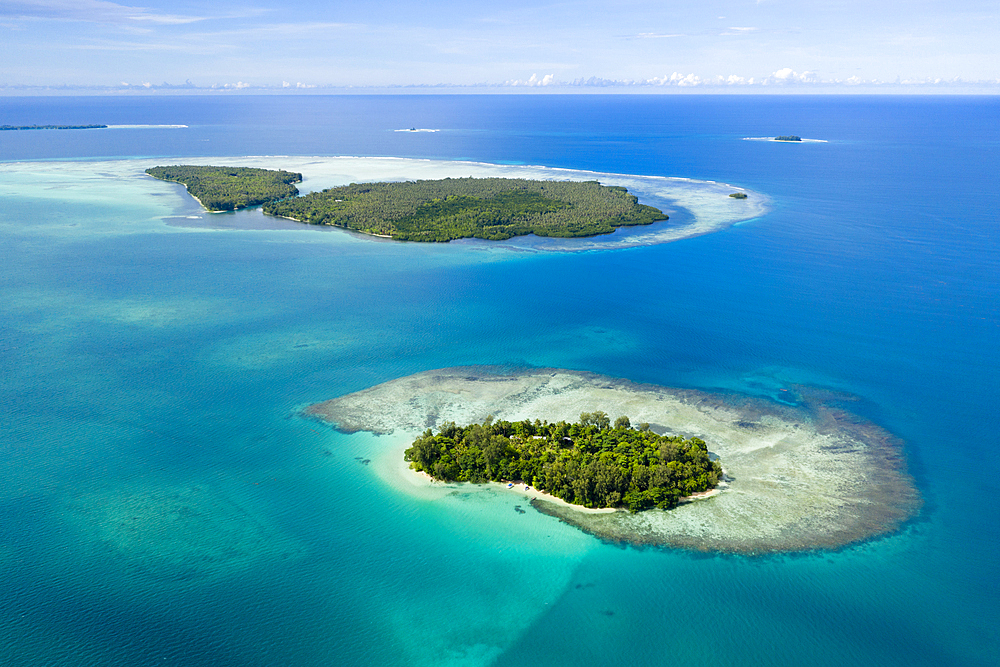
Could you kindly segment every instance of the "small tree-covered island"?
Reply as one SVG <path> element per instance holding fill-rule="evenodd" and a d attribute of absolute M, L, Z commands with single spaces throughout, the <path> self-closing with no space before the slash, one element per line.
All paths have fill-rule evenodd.
<path fill-rule="evenodd" d="M 523 482 L 572 504 L 592 508 L 627 507 L 632 513 L 651 508 L 669 509 L 677 506 L 682 498 L 713 489 L 722 477 L 721 463 L 710 459 L 705 441 L 700 439 L 656 435 L 646 423 L 633 428 L 628 417 L 622 415 L 613 423 L 603 411 L 582 414 L 578 423 L 533 421 L 510 422 L 487 419 L 484 423 L 458 427 L 453 421 L 443 424 L 436 435 L 428 428 L 405 452 L 404 457 L 411 467 L 438 480 L 479 483 L 488 482 Z"/>
<path fill-rule="evenodd" d="M 302 182 L 302 174 L 287 171 L 242 167 L 176 165 L 164 167 L 160 166 L 147 169 L 146 173 L 156 178 L 185 185 L 189 193 L 194 197 L 209 211 L 229 211 L 256 206 L 297 195 L 299 190 L 292 184 Z"/>

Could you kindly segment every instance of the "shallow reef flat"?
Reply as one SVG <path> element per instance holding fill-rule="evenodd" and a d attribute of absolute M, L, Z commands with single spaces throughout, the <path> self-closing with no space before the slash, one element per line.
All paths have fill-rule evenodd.
<path fill-rule="evenodd" d="M 789 388 L 793 406 L 736 394 L 716 394 L 644 384 L 582 372 L 554 369 L 507 370 L 494 367 L 457 367 L 420 373 L 307 407 L 304 414 L 334 425 L 339 431 L 415 434 L 450 420 L 460 424 L 483 421 L 488 415 L 507 420 L 537 419 L 575 421 L 583 411 L 603 410 L 611 416 L 628 415 L 633 423 L 648 422 L 656 432 L 701 437 L 723 462 L 725 477 L 718 493 L 667 511 L 588 513 L 537 498 L 531 502 L 535 508 L 606 540 L 641 545 L 658 545 L 717 552 L 762 553 L 836 548 L 896 530 L 922 506 L 920 495 L 907 471 L 901 440 L 843 408 L 853 398 L 843 394 L 800 386 Z"/>

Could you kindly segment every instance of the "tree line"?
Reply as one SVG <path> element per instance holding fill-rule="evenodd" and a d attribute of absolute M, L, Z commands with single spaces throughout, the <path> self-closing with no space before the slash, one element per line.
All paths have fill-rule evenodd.
<path fill-rule="evenodd" d="M 479 483 L 488 481 L 525 483 L 573 504 L 591 508 L 608 507 L 626 507 L 634 512 L 654 507 L 665 509 L 674 508 L 683 497 L 714 488 L 723 474 L 720 463 L 710 459 L 705 442 L 701 439 L 656 435 L 646 423 L 634 428 L 627 416 L 618 417 L 613 424 L 605 412 L 582 413 L 577 423 L 522 420 L 518 422 L 496 421 L 491 417 L 481 424 L 458 426 L 453 422 L 444 423 L 435 435 L 429 428 L 405 451 L 404 458 L 414 470 L 425 472 L 437 480 Z"/>
<path fill-rule="evenodd" d="M 230 167 L 178 165 L 146 169 L 146 173 L 158 179 L 184 184 L 190 194 L 198 199 L 205 208 L 211 211 L 227 211 L 250 207 L 298 195 L 298 190 L 293 184 L 302 181 L 302 174 L 287 171 L 242 167 Z"/>
<path fill-rule="evenodd" d="M 621 226 L 650 224 L 668 217 L 657 209 L 642 204 L 623 187 L 604 186 L 596 181 L 568 182 L 469 177 L 390 183 L 372 183 L 352 184 L 266 204 L 263 212 L 313 224 L 338 226 L 363 232 L 388 236 L 398 240 L 440 242 L 470 237 L 494 240 L 502 240 L 525 234 L 561 237 L 578 237 L 609 233 Z"/>
<path fill-rule="evenodd" d="M 92 124 L 90 125 L 24 125 L 20 126 L 10 125 L 0 125 L 0 131 L 29 130 L 37 130 L 56 129 L 60 130 L 75 129 L 103 129 L 109 126 L 102 124 Z"/>

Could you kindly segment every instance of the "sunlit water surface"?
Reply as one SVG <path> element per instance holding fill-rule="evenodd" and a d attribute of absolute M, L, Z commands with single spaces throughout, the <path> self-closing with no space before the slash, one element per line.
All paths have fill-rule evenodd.
<path fill-rule="evenodd" d="M 15 665 L 324 665 L 335 664 L 478 665 L 524 660 L 536 664 L 995 665 L 998 645 L 998 421 L 1000 234 L 994 203 L 999 149 L 996 100 L 863 98 L 447 97 L 93 98 L 4 99 L 0 107 L 8 124 L 186 125 L 8 133 L 0 138 L 0 517 L 0 663 Z M 476 364 L 563 367 L 671 386 L 740 392 L 775 400 L 794 383 L 836 389 L 858 396 L 854 410 L 901 437 L 926 506 L 900 533 L 840 550 L 768 557 L 718 556 L 606 544 L 548 516 L 514 509 L 523 499 L 473 490 L 428 499 L 383 482 L 367 462 L 397 443 L 392 436 L 342 435 L 298 415 L 305 405 L 426 369 Z M 713 181 L 757 193 L 768 209 L 737 224 L 731 219 L 694 238 L 616 249 L 548 242 L 404 244 L 268 221 L 255 212 L 209 217 L 177 187 L 143 177 L 144 166 L 245 156 L 289 156 L 315 185 L 378 177 L 369 159 L 316 170 L 333 156 L 398 157 L 383 178 L 447 172 L 522 173 L 538 168 L 616 175 L 653 203 L 672 206 L 671 224 L 696 225 L 705 207 L 655 189 L 669 177 Z M 799 145 L 741 139 L 788 133 L 826 141 Z M 395 132 L 411 126 L 440 132 Z"/>

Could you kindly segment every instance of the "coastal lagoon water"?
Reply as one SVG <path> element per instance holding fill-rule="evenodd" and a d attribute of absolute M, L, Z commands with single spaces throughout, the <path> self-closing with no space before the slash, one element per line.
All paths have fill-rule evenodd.
<path fill-rule="evenodd" d="M 1000 231 L 993 201 L 1000 158 L 999 103 L 992 98 L 516 97 L 357 97 L 6 98 L 0 105 L 5 124 L 110 124 L 107 130 L 4 132 L 0 138 L 0 520 L 0 663 L 16 665 L 202 664 L 207 665 L 434 664 L 479 665 L 526 659 L 536 664 L 996 665 L 1000 616 L 997 489 L 1000 321 Z M 925 504 L 917 517 L 887 536 L 840 549 L 766 556 L 719 555 L 608 544 L 526 506 L 523 498 L 478 489 L 425 497 L 386 482 L 375 467 L 395 436 L 345 435 L 301 416 L 302 407 L 420 371 L 462 365 L 568 368 L 648 383 L 782 400 L 791 386 L 806 385 L 852 394 L 851 410 L 899 437 Z M 415 245 L 269 221 L 257 213 L 207 215 L 177 187 L 142 177 L 140 165 L 211 161 L 226 156 L 402 158 L 440 166 L 459 162 L 725 183 L 767 198 L 763 214 L 683 240 L 569 252 L 540 243 Z M 796 145 L 742 139 L 781 134 L 825 140 Z M 678 227 L 698 219 L 693 202 L 670 215 Z"/>

